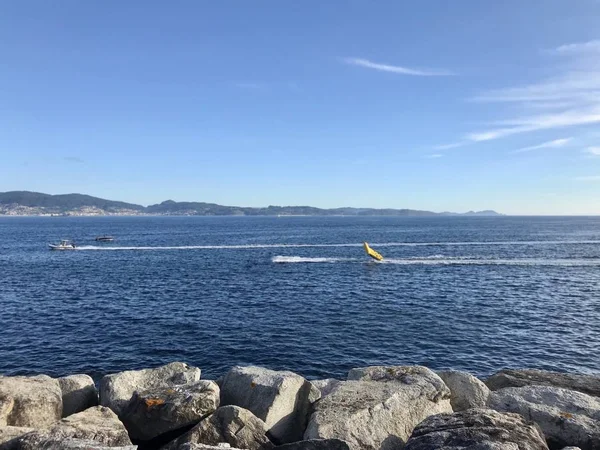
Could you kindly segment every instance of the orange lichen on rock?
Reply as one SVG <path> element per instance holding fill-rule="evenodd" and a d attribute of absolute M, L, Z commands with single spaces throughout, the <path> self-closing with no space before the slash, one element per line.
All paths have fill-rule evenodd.
<path fill-rule="evenodd" d="M 144 400 L 146 405 L 151 408 L 152 407 L 161 405 L 165 403 L 166 402 L 162 399 L 153 399 L 149 398 L 151 399 L 146 399 Z"/>

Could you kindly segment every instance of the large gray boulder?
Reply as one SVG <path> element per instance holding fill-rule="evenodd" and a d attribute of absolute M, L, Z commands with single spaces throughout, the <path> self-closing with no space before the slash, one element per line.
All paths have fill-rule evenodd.
<path fill-rule="evenodd" d="M 23 438 L 32 445 L 37 442 L 54 442 L 67 441 L 71 439 L 86 440 L 109 447 L 127 446 L 132 444 L 129 438 L 127 431 L 114 412 L 112 412 L 109 408 L 97 406 L 86 410 L 63 419 L 50 428 L 30 433 Z"/>
<path fill-rule="evenodd" d="M 43 428 L 59 421 L 62 415 L 62 395 L 59 383 L 56 379 L 43 375 L 31 377 L 0 377 L 0 426 L 5 425 L 21 427 Z"/>
<path fill-rule="evenodd" d="M 18 438 L 19 438 L 33 431 L 33 428 L 24 427 L 0 426 L 0 450 L 18 450 Z"/>
<path fill-rule="evenodd" d="M 58 378 L 58 381 L 62 392 L 63 408 L 62 416 L 66 417 L 79 412 L 83 411 L 88 408 L 98 405 L 98 393 L 93 380 L 90 376 L 83 374 L 76 374 Z"/>
<path fill-rule="evenodd" d="M 292 443 L 285 444 L 277 447 L 273 450 L 349 450 L 348 444 L 342 440 L 336 439 L 316 439 L 314 440 L 308 440 L 300 441 Z"/>
<path fill-rule="evenodd" d="M 224 406 L 219 408 L 211 415 L 202 421 L 187 433 L 165 446 L 162 450 L 179 450 L 186 444 L 194 444 L 217 445 L 221 443 L 228 443 L 233 447 L 250 450 L 270 450 L 273 446 L 268 437 L 266 424 L 247 410 L 236 406 Z"/>
<path fill-rule="evenodd" d="M 529 369 L 524 369 L 516 370 L 506 369 L 496 373 L 485 380 L 485 383 L 490 390 L 494 391 L 508 387 L 520 387 L 532 385 L 543 385 L 563 388 L 581 392 L 593 396 L 600 397 L 600 375 L 572 374 L 548 371 Z"/>
<path fill-rule="evenodd" d="M 354 380 L 344 381 L 329 394 L 315 404 L 315 408 L 304 436 L 305 439 L 339 439 L 345 441 L 352 450 L 378 450 L 401 449 L 409 437 L 415 426 L 431 415 L 452 412 L 449 389 L 437 375 L 425 367 L 374 367 L 351 370 L 348 376 Z"/>
<path fill-rule="evenodd" d="M 30 433 L 19 439 L 19 444 L 16 448 L 20 450 L 27 448 L 63 448 L 58 445 L 62 442 L 70 442 L 75 447 L 64 447 L 68 448 L 88 448 L 84 447 L 78 447 L 81 443 L 77 441 L 91 442 L 101 448 L 126 446 L 131 445 L 127 431 L 114 412 L 102 406 L 95 406 L 86 410 L 63 419 L 50 428 Z"/>
<path fill-rule="evenodd" d="M 135 392 L 121 417 L 130 435 L 134 439 L 145 441 L 150 440 L 164 433 L 193 425 L 199 422 L 205 417 L 215 411 L 219 405 L 219 388 L 214 381 L 201 380 L 197 382 L 180 386 L 156 388 L 141 392 Z"/>
<path fill-rule="evenodd" d="M 450 399 L 451 392 L 440 377 L 428 368 L 423 366 L 370 366 L 368 367 L 351 369 L 348 374 L 347 380 L 366 381 L 391 382 L 397 382 L 404 386 L 413 385 L 417 385 L 426 386 L 430 389 L 437 391 L 440 398 Z"/>
<path fill-rule="evenodd" d="M 548 449 L 542 433 L 536 425 L 523 419 L 519 414 L 501 413 L 487 409 L 470 409 L 452 414 L 442 414 L 429 417 L 416 427 L 406 445 L 404 450 L 429 450 L 436 449 L 459 450 L 463 449 L 500 450 L 544 450 Z"/>
<path fill-rule="evenodd" d="M 52 427 L 49 431 L 50 435 L 64 437 L 93 440 L 99 443 L 106 444 L 112 446 L 121 446 L 132 445 L 127 430 L 113 411 L 106 407 L 96 406 L 63 419 Z"/>
<path fill-rule="evenodd" d="M 551 448 L 559 449 L 566 446 L 577 446 L 584 450 L 600 450 L 600 399 L 580 392 L 555 387 L 538 385 L 515 388 L 505 388 L 491 393 L 488 402 L 489 407 L 498 411 L 518 413 L 527 419 L 536 422 L 541 428 Z"/>
<path fill-rule="evenodd" d="M 200 379 L 201 371 L 199 368 L 193 367 L 181 362 L 174 362 L 163 366 L 155 368 L 121 372 L 104 376 L 101 380 L 99 388 L 100 394 L 100 405 L 110 407 L 117 415 L 121 415 L 135 391 L 145 391 L 151 389 L 163 387 L 172 387 L 196 382 Z"/>
<path fill-rule="evenodd" d="M 137 450 L 138 447 L 134 445 L 116 446 L 103 444 L 93 440 L 52 436 L 42 433 L 30 433 L 19 440 L 17 449 L 20 450 Z"/>
<path fill-rule="evenodd" d="M 284 371 L 275 371 L 263 368 L 250 366 L 251 367 L 235 367 L 228 372 L 224 378 L 221 390 L 221 405 L 235 405 L 247 409 L 265 422 L 270 436 L 277 442 L 282 443 L 292 442 L 301 439 L 307 424 L 311 404 L 319 398 L 319 391 L 304 378 L 292 372 Z"/>
<path fill-rule="evenodd" d="M 450 402 L 454 411 L 461 411 L 472 408 L 485 408 L 486 406 L 490 391 L 488 387 L 481 381 L 472 375 L 466 372 L 456 371 L 441 371 L 436 373 L 449 388 L 451 392 Z"/>
<path fill-rule="evenodd" d="M 319 390 L 321 399 L 333 391 L 342 381 L 337 379 L 329 378 L 330 379 L 314 380 L 309 381 L 315 388 Z"/>

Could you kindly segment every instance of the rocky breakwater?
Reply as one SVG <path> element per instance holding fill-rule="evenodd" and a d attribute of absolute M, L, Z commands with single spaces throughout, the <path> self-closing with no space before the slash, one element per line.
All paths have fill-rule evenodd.
<path fill-rule="evenodd" d="M 570 448 L 600 450 L 600 377 L 525 370 L 503 371 L 483 381 L 467 373 L 454 371 L 436 372 L 421 366 L 381 366 L 352 369 L 345 380 L 308 380 L 295 373 L 256 367 L 235 367 L 217 381 L 202 380 L 201 369 L 176 361 L 161 367 L 110 374 L 100 380 L 98 388 L 86 374 L 54 379 L 43 375 L 32 377 L 0 377 L 0 450 L 69 449 L 103 450 L 108 449 L 213 450 L 225 447 L 252 450 L 381 450 L 472 449 L 541 450 Z"/>

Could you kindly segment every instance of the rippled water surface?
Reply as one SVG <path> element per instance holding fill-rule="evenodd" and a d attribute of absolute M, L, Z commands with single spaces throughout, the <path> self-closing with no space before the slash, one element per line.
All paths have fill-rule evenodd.
<path fill-rule="evenodd" d="M 379 218 L 315 217 L 259 218 L 221 218 L 118 217 L 112 218 L 0 218 L 0 374 L 46 373 L 53 376 L 82 372 L 98 377 L 107 372 L 153 366 L 179 359 L 201 367 L 206 377 L 217 376 L 234 364 L 254 364 L 279 369 L 286 368 L 311 377 L 341 376 L 351 367 L 375 364 L 423 364 L 435 369 L 456 368 L 484 375 L 503 367 L 526 367 L 585 372 L 600 371 L 600 218 Z M 46 243 L 71 238 L 81 247 L 70 252 L 50 252 Z M 386 258 L 381 264 L 368 260 L 360 246 L 365 239 Z M 115 235 L 115 242 L 97 245 L 92 238 L 102 234 Z"/>

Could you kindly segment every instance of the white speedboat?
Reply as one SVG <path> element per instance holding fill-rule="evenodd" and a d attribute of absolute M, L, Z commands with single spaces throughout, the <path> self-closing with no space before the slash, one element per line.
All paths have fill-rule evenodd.
<path fill-rule="evenodd" d="M 51 250 L 72 250 L 76 249 L 76 245 L 71 242 L 67 240 L 61 240 L 59 244 L 49 244 L 50 251 Z"/>

